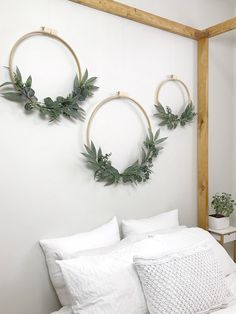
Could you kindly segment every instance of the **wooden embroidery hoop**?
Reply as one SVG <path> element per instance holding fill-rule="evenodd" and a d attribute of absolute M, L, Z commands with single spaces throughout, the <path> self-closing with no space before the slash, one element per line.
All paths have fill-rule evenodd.
<path fill-rule="evenodd" d="M 190 92 L 186 84 L 180 79 L 176 76 L 172 74 L 168 78 L 161 82 L 157 90 L 156 97 L 156 103 L 158 104 L 160 103 L 159 98 L 161 89 L 166 83 L 171 82 L 176 82 L 183 86 L 187 94 L 188 100 L 187 104 L 191 103 L 192 101 Z"/>
<path fill-rule="evenodd" d="M 61 43 L 69 50 L 73 57 L 76 63 L 79 77 L 80 80 L 82 78 L 82 74 L 79 60 L 74 51 L 69 44 L 60 37 L 58 36 L 56 31 L 52 29 L 43 26 L 39 31 L 34 31 L 26 34 L 19 38 L 14 45 L 11 50 L 9 58 L 9 71 L 12 82 L 14 81 L 14 76 L 13 63 L 14 57 L 18 47 L 19 47 L 22 42 L 31 37 L 36 36 L 44 36 L 49 37 L 58 41 Z"/>
<path fill-rule="evenodd" d="M 90 147 L 91 142 L 90 137 L 91 126 L 94 118 L 96 114 L 102 106 L 111 101 L 117 99 L 124 99 L 129 100 L 137 107 L 138 107 L 141 112 L 145 118 L 146 121 L 149 129 L 152 130 L 151 123 L 149 118 L 144 108 L 134 99 L 130 97 L 126 94 L 122 92 L 119 91 L 115 96 L 112 96 L 105 99 L 96 105 L 91 114 L 89 118 L 86 130 L 86 142 L 88 147 Z"/>

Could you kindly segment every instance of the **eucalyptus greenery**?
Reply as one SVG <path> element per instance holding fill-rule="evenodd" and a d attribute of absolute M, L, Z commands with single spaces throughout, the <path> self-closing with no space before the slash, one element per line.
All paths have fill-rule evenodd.
<path fill-rule="evenodd" d="M 59 96 L 54 100 L 49 97 L 44 98 L 44 102 L 40 102 L 36 96 L 33 88 L 32 87 L 32 78 L 30 75 L 24 83 L 21 73 L 18 67 L 17 67 L 13 78 L 13 82 L 6 82 L 1 85 L 0 84 L 0 88 L 4 88 L 4 90 L 1 94 L 1 96 L 8 100 L 13 101 L 19 102 L 23 104 L 26 111 L 29 112 L 36 110 L 38 110 L 42 116 L 47 117 L 52 121 L 57 120 L 62 116 L 72 119 L 83 119 L 85 116 L 85 112 L 81 105 L 84 100 L 93 95 L 93 93 L 98 87 L 93 84 L 97 78 L 95 77 L 88 78 L 88 71 L 86 70 L 81 80 L 76 76 L 74 80 L 73 90 L 66 98 Z"/>
<path fill-rule="evenodd" d="M 216 215 L 222 215 L 226 217 L 229 217 L 231 213 L 232 214 L 234 210 L 234 206 L 236 205 L 235 201 L 232 198 L 232 194 L 226 193 L 224 192 L 220 194 L 218 193 L 216 193 L 213 197 L 213 199 L 211 203 L 212 208 L 215 210 Z"/>
<path fill-rule="evenodd" d="M 106 186 L 123 182 L 124 183 L 135 183 L 135 184 L 149 180 L 153 165 L 153 159 L 157 157 L 159 153 L 163 148 L 160 144 L 168 138 L 159 138 L 160 132 L 160 128 L 154 135 L 150 129 L 142 147 L 142 156 L 141 160 L 138 160 L 130 166 L 125 169 L 123 173 L 119 173 L 119 172 L 116 168 L 112 166 L 112 163 L 110 159 L 111 154 L 103 154 L 101 147 L 97 150 L 92 140 L 90 147 L 85 144 L 86 153 L 81 153 L 86 157 L 86 161 L 88 165 L 94 172 L 94 178 L 96 181 L 105 182 Z"/>
<path fill-rule="evenodd" d="M 157 103 L 159 104 L 155 106 L 157 110 L 159 112 L 155 114 L 162 122 L 158 125 L 162 126 L 166 125 L 168 129 L 174 129 L 179 125 L 184 126 L 188 123 L 189 123 L 193 121 L 196 114 L 194 111 L 194 107 L 192 102 L 190 102 L 180 116 L 173 114 L 172 110 L 171 108 L 167 106 L 165 110 L 161 103 Z"/>

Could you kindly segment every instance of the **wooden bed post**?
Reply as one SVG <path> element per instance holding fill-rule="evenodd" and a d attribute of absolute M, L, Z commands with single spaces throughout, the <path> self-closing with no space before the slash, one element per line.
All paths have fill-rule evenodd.
<path fill-rule="evenodd" d="M 207 230 L 208 226 L 208 80 L 209 72 L 208 68 L 209 40 L 208 38 L 203 38 L 198 41 L 198 226 Z"/>

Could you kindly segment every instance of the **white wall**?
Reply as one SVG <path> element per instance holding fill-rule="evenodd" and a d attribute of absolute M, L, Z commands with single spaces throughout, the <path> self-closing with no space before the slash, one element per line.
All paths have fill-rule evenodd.
<path fill-rule="evenodd" d="M 227 192 L 232 193 L 232 189 L 233 149 L 233 96 L 233 84 L 234 80 L 233 73 L 233 42 L 232 33 L 228 33 L 210 39 L 209 44 L 210 49 L 209 52 L 209 69 L 210 73 L 209 88 L 209 161 L 209 201 L 211 202 L 212 197 L 215 193 L 224 191 Z"/>
<path fill-rule="evenodd" d="M 176 207 L 180 208 L 181 223 L 191 226 L 196 225 L 197 205 L 196 132 L 196 123 L 173 132 L 162 129 L 162 135 L 170 136 L 163 152 L 155 163 L 154 172 L 149 183 L 135 187 L 123 186 L 104 188 L 102 184 L 95 183 L 90 172 L 85 169 L 80 153 L 83 149 L 85 125 L 79 122 L 74 123 L 64 120 L 59 125 L 49 125 L 35 114 L 27 116 L 19 105 L 0 99 L 0 199 L 1 203 L 0 246 L 1 250 L 0 287 L 1 294 L 0 299 L 1 312 L 5 314 L 47 314 L 59 306 L 49 281 L 43 256 L 37 243 L 40 238 L 63 236 L 90 229 L 106 221 L 114 214 L 120 219 L 131 217 L 143 217 Z M 171 73 L 176 74 L 187 83 L 196 105 L 196 42 L 84 7 L 65 0 L 19 0 L 0 1 L 0 18 L 3 26 L 0 30 L 1 50 L 1 65 L 6 65 L 11 47 L 18 37 L 32 30 L 37 30 L 41 24 L 57 29 L 60 35 L 70 43 L 79 56 L 83 70 L 88 67 L 91 75 L 97 75 L 100 88 L 95 97 L 89 100 L 84 109 L 89 113 L 97 102 L 119 90 L 125 91 L 140 102 L 151 117 L 155 129 L 158 122 L 152 118 L 154 111 L 154 93 L 158 83 Z M 60 45 L 44 38 L 35 38 L 23 44 L 16 55 L 16 62 L 21 68 L 24 75 L 32 74 L 35 88 L 39 97 L 48 96 L 66 95 L 70 89 L 73 77 L 75 73 L 73 61 Z M 93 130 L 95 142 L 114 153 L 113 160 L 121 169 L 136 156 L 136 148 L 143 135 L 143 127 L 134 111 L 125 104 L 120 103 L 107 105 L 98 115 Z M 178 1 L 163 0 L 135 1 L 130 0 L 124 2 L 197 27 L 205 27 L 232 16 L 232 4 L 222 0 Z M 163 90 L 162 99 L 177 109 L 183 104 L 179 90 L 170 85 Z M 221 124 L 228 136 L 231 131 L 226 115 Z M 225 67 L 230 62 L 228 52 L 222 47 Z M 1 81 L 8 79 L 7 71 L 1 67 L 0 72 Z M 218 81 L 215 92 L 221 98 L 225 91 L 218 88 L 222 82 Z M 225 166 L 225 183 L 228 179 L 230 163 Z M 211 128 L 218 129 L 219 125 L 212 122 Z M 230 139 L 224 143 L 227 151 Z M 215 159 L 213 152 L 210 158 Z"/>

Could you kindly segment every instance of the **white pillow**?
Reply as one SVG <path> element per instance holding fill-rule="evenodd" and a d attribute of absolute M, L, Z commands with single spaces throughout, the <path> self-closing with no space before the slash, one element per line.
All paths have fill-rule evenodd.
<path fill-rule="evenodd" d="M 123 247 L 145 239 L 149 237 L 149 234 L 145 235 L 137 235 L 128 237 L 116 243 L 116 244 L 105 247 L 103 247 L 92 249 L 80 251 L 76 251 L 75 253 L 71 253 L 65 252 L 64 251 L 56 253 L 57 258 L 55 259 L 59 260 L 63 260 L 74 259 L 81 256 L 91 256 L 104 255 L 110 253 Z"/>
<path fill-rule="evenodd" d="M 178 209 L 177 209 L 162 213 L 158 215 L 147 218 L 140 219 L 136 220 L 123 220 L 121 225 L 123 236 L 126 237 L 134 234 L 138 234 L 152 232 L 159 231 L 157 230 L 170 229 L 179 226 L 178 211 Z"/>
<path fill-rule="evenodd" d="M 97 248 L 102 247 L 106 247 L 118 243 L 120 239 L 119 229 L 116 217 L 114 217 L 111 221 L 89 232 L 80 233 L 72 236 L 60 238 L 43 240 L 40 241 L 40 244 L 44 252 L 51 280 L 60 301 L 63 306 L 71 305 L 71 301 L 65 286 L 65 283 L 60 268 L 56 263 L 56 259 L 58 259 L 58 255 L 63 254 L 72 254 L 79 251 L 83 251 Z"/>
<path fill-rule="evenodd" d="M 142 284 L 146 298 L 150 314 L 164 314 L 168 313 L 175 314 L 184 313 L 188 314 L 195 313 L 204 313 L 224 307 L 230 302 L 232 298 L 226 284 L 225 277 L 217 260 L 212 249 L 209 249 L 206 244 L 177 253 L 153 258 L 134 258 L 134 262 Z"/>
<path fill-rule="evenodd" d="M 151 243 L 151 253 L 153 250 L 153 239 L 146 239 L 133 243 L 125 243 L 126 239 L 120 242 L 115 250 L 107 254 L 94 256 L 81 256 L 73 259 L 57 261 L 61 268 L 73 304 L 72 308 L 74 314 L 122 314 L 126 313 L 133 314 L 147 314 L 148 312 L 141 285 L 133 264 L 133 256 L 147 248 L 150 241 Z"/>

